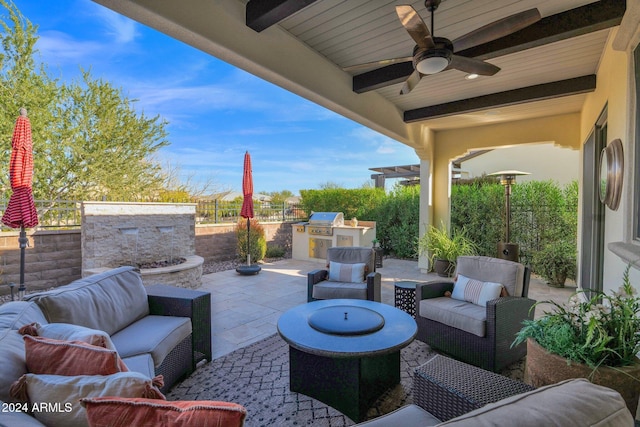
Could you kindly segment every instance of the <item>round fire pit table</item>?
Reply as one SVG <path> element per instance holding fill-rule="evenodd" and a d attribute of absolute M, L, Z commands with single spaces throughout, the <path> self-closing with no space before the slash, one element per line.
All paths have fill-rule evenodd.
<path fill-rule="evenodd" d="M 278 321 L 278 333 L 289 344 L 290 358 L 290 390 L 310 396 L 335 408 L 356 422 L 363 420 L 369 407 L 382 393 L 400 382 L 400 349 L 411 343 L 416 336 L 417 327 L 414 319 L 406 313 L 391 306 L 367 300 L 334 299 L 315 301 L 295 307 L 282 314 Z"/>

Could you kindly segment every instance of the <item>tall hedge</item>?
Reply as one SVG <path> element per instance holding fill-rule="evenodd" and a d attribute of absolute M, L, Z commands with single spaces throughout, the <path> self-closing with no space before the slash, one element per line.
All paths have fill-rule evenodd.
<path fill-rule="evenodd" d="M 519 245 L 522 262 L 529 263 L 534 253 L 542 249 L 547 243 L 561 239 L 569 241 L 574 245 L 577 237 L 577 219 L 578 185 L 576 180 L 562 188 L 554 181 L 533 181 L 524 183 L 517 183 L 512 186 L 511 199 L 510 241 Z M 496 256 L 498 242 L 505 240 L 505 202 L 504 187 L 496 183 L 479 182 L 466 185 L 454 185 L 452 189 L 451 210 L 452 227 L 456 228 L 465 227 L 473 241 L 477 244 L 481 255 Z"/>
<path fill-rule="evenodd" d="M 303 208 L 308 216 L 312 212 L 343 212 L 345 220 L 347 220 L 355 217 L 359 220 L 376 220 L 371 216 L 375 208 L 380 205 L 386 196 L 384 190 L 379 188 L 364 188 L 356 189 L 331 188 L 319 190 L 300 190 Z"/>
<path fill-rule="evenodd" d="M 377 238 L 385 253 L 392 254 L 399 258 L 417 258 L 418 252 L 419 214 L 420 186 L 403 186 L 397 185 L 384 199 L 374 212 L 374 217 L 377 223 Z"/>
<path fill-rule="evenodd" d="M 355 216 L 359 219 L 377 221 L 377 238 L 385 252 L 399 258 L 417 259 L 418 250 L 420 187 L 396 185 L 389 193 L 376 188 L 301 190 L 302 203 L 307 213 L 330 211 L 343 212 L 347 220 Z M 575 181 L 562 188 L 552 181 L 534 181 L 525 183 L 517 183 L 512 186 L 511 205 L 510 240 L 519 244 L 522 262 L 529 263 L 534 252 L 540 250 L 551 241 L 562 239 L 575 242 L 577 234 L 577 219 L 578 185 Z M 481 255 L 496 256 L 498 242 L 505 240 L 505 188 L 493 180 L 484 178 L 452 186 L 451 203 L 451 225 L 454 230 L 464 228 L 477 246 Z"/>
<path fill-rule="evenodd" d="M 477 245 L 479 255 L 495 256 L 498 242 L 504 239 L 504 214 L 505 210 L 504 187 L 499 184 L 480 181 L 461 185 L 452 185 L 451 200 L 451 228 L 456 229 L 466 228 L 467 236 Z"/>

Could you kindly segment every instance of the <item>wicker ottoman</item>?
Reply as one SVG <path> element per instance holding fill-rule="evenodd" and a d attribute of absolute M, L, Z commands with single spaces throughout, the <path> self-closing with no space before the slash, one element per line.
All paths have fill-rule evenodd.
<path fill-rule="evenodd" d="M 440 355 L 436 355 L 422 366 L 416 368 L 413 383 L 413 394 L 415 403 L 442 421 L 448 420 L 464 414 L 488 404 L 513 395 L 531 391 L 534 387 L 519 381 Z"/>

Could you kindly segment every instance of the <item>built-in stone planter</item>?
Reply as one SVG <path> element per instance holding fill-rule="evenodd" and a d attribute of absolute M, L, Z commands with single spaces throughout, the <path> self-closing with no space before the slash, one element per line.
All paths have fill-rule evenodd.
<path fill-rule="evenodd" d="M 164 267 L 140 269 L 143 283 L 145 286 L 157 284 L 164 284 L 178 287 L 195 289 L 201 286 L 201 281 L 204 259 L 196 255 L 185 257 L 186 261 L 180 264 Z M 83 277 L 88 276 L 106 271 L 110 269 L 106 267 L 91 269 L 87 269 L 83 271 Z"/>
<path fill-rule="evenodd" d="M 204 260 L 201 256 L 194 255 L 185 257 L 187 261 L 180 264 L 164 267 L 141 269 L 140 272 L 145 286 L 156 284 L 165 284 L 183 288 L 190 288 L 194 289 L 201 286 L 202 268 Z"/>

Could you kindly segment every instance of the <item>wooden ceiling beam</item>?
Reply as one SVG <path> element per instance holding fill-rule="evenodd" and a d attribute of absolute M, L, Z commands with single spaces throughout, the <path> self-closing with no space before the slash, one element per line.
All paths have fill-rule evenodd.
<path fill-rule="evenodd" d="M 626 10 L 626 0 L 602 0 L 597 2 L 589 4 L 546 17 L 534 24 L 517 32 L 485 44 L 467 49 L 456 53 L 462 56 L 477 58 L 483 60 L 493 58 L 570 38 L 619 25 Z M 384 87 L 404 81 L 413 71 L 412 61 L 394 64 L 353 76 L 353 92 L 362 93 Z"/>
<path fill-rule="evenodd" d="M 460 55 L 484 60 L 494 58 L 575 37 L 619 25 L 626 10 L 626 0 L 602 0 L 543 18 L 535 24 L 502 38 L 458 52 Z"/>
<path fill-rule="evenodd" d="M 585 93 L 594 91 L 596 87 L 596 75 L 587 75 L 585 76 L 521 88 L 457 101 L 410 110 L 404 111 L 404 122 L 409 123 L 461 114 L 474 112 L 490 108 L 503 107 L 525 103 Z"/>
<path fill-rule="evenodd" d="M 277 23 L 318 0 L 250 0 L 246 6 L 246 25 L 257 32 L 260 32 L 267 28 Z"/>

